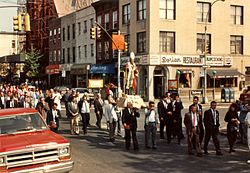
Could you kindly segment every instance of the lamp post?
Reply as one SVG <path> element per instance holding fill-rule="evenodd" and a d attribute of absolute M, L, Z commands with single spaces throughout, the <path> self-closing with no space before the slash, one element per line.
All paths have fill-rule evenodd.
<path fill-rule="evenodd" d="M 213 72 L 213 98 L 215 101 L 215 77 L 217 73 L 217 71 L 215 69 Z"/>
<path fill-rule="evenodd" d="M 204 88 L 203 101 L 204 103 L 208 103 L 207 92 L 207 65 L 206 60 L 207 62 L 206 54 L 207 54 L 206 50 L 207 40 L 207 26 L 209 14 L 211 13 L 212 6 L 217 2 L 221 1 L 223 2 L 226 0 L 216 0 L 212 2 L 210 7 L 206 15 L 205 23 L 204 38 L 205 36 L 204 41 L 204 51 L 203 49 L 204 55 L 204 67 L 203 65 L 204 71 Z"/>
<path fill-rule="evenodd" d="M 178 80 L 178 91 L 177 89 L 178 94 L 180 94 L 179 91 L 180 86 L 179 81 L 180 83 L 180 76 L 181 72 L 182 71 L 178 70 L 176 72 Z"/>

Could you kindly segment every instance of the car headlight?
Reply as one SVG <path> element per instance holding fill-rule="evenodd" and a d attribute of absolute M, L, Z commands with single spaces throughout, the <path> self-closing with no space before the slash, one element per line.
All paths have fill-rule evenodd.
<path fill-rule="evenodd" d="M 67 147 L 63 148 L 59 148 L 59 156 L 64 156 L 69 155 L 69 148 Z"/>
<path fill-rule="evenodd" d="M 0 165 L 6 163 L 4 161 L 4 157 L 0 157 Z"/>

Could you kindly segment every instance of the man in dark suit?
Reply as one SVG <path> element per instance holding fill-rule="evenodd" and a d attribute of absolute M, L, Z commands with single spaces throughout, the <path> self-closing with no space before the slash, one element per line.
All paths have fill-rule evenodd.
<path fill-rule="evenodd" d="M 96 124 L 98 128 L 101 128 L 101 121 L 103 113 L 103 101 L 101 97 L 101 94 L 99 93 L 98 92 L 97 97 L 94 101 L 94 105 L 96 116 Z"/>
<path fill-rule="evenodd" d="M 205 154 L 208 154 L 207 147 L 208 149 L 208 144 L 211 137 L 212 135 L 213 140 L 216 150 L 216 154 L 218 155 L 222 155 L 220 148 L 220 144 L 217 135 L 218 137 L 219 128 L 220 124 L 219 123 L 219 114 L 218 110 L 216 110 L 217 103 L 214 101 L 212 101 L 210 105 L 212 107 L 204 112 L 204 118 L 205 134 L 204 151 Z"/>
<path fill-rule="evenodd" d="M 127 106 L 123 111 L 122 116 L 122 122 L 124 126 L 125 132 L 125 137 L 126 149 L 129 150 L 130 148 L 131 135 L 132 133 L 132 137 L 134 148 L 134 150 L 138 150 L 139 149 L 138 144 L 136 133 L 137 127 L 137 119 L 140 115 L 139 112 L 136 111 L 131 102 L 129 102 L 128 101 Z"/>
<path fill-rule="evenodd" d="M 196 108 L 198 115 L 199 113 L 199 118 L 201 121 L 199 123 L 199 127 L 200 131 L 199 136 L 199 142 L 201 146 L 202 144 L 202 143 L 204 136 L 204 129 L 202 119 L 203 119 L 202 116 L 202 106 L 203 105 L 199 104 L 199 98 L 198 96 L 194 96 L 193 100 L 193 104 L 191 106 L 190 104 L 189 111 L 191 111 L 191 107 L 194 105 L 195 105 L 197 109 Z"/>
<path fill-rule="evenodd" d="M 18 101 L 15 99 L 14 99 L 13 95 L 11 95 L 9 100 L 6 101 L 6 108 L 17 108 L 18 106 Z"/>
<path fill-rule="evenodd" d="M 57 105 L 58 104 L 54 103 L 53 102 L 52 107 L 47 113 L 46 121 L 48 125 L 52 131 L 57 132 L 59 127 L 59 118 L 61 118 L 61 112 L 57 109 Z"/>
<path fill-rule="evenodd" d="M 167 100 L 167 95 L 163 95 L 162 100 L 158 103 L 157 107 L 160 121 L 160 138 L 163 139 L 164 139 L 164 128 L 166 125 L 167 116 L 167 112 L 168 104 L 166 100 Z"/>
<path fill-rule="evenodd" d="M 1 90 L 0 92 L 0 108 L 3 109 L 4 109 L 5 105 L 5 97 L 3 92 Z"/>
<path fill-rule="evenodd" d="M 199 126 L 200 128 L 199 123 L 201 121 L 197 112 L 197 107 L 194 105 L 191 106 L 191 111 L 185 114 L 184 123 L 186 127 L 187 138 L 188 148 L 188 154 L 193 155 L 192 149 L 194 144 L 195 145 L 196 153 L 197 151 L 197 156 L 202 156 L 201 147 L 200 148 L 199 137 L 199 136 L 200 131 Z"/>

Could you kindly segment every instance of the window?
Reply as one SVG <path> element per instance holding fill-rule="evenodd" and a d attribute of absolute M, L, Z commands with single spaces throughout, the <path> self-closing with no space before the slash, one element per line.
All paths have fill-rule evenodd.
<path fill-rule="evenodd" d="M 160 18 L 162 19 L 166 19 L 175 20 L 175 0 L 160 0 L 159 4 L 160 3 L 159 7 L 160 5 L 159 13 L 160 11 Z"/>
<path fill-rule="evenodd" d="M 231 23 L 237 25 L 243 25 L 243 7 L 241 6 L 237 6 L 231 5 Z"/>
<path fill-rule="evenodd" d="M 51 38 L 53 35 L 53 30 L 50 30 L 49 35 Z"/>
<path fill-rule="evenodd" d="M 63 65 L 65 62 L 65 49 L 63 48 L 62 61 L 61 61 Z"/>
<path fill-rule="evenodd" d="M 105 29 L 108 30 L 109 30 L 110 21 L 109 17 L 109 13 L 106 13 L 105 16 Z"/>
<path fill-rule="evenodd" d="M 105 41 L 104 44 L 105 45 L 104 48 L 104 59 L 109 59 L 109 41 Z"/>
<path fill-rule="evenodd" d="M 98 24 L 102 24 L 102 16 L 100 14 L 97 18 L 97 20 Z"/>
<path fill-rule="evenodd" d="M 196 50 L 198 54 L 200 54 L 204 53 L 205 49 L 204 51 L 205 48 L 204 43 L 205 45 L 205 34 L 202 34 L 198 33 L 197 36 L 197 46 Z M 208 47 L 208 51 L 207 53 L 211 54 L 211 36 L 212 35 L 208 34 L 206 36 L 207 37 L 206 40 Z"/>
<path fill-rule="evenodd" d="M 49 54 L 49 61 L 52 62 L 53 60 L 53 51 L 50 51 Z"/>
<path fill-rule="evenodd" d="M 67 48 L 68 57 L 67 58 L 67 63 L 70 63 L 70 48 Z"/>
<path fill-rule="evenodd" d="M 130 22 L 130 4 L 127 4 L 123 6 L 122 9 L 122 24 L 129 24 Z"/>
<path fill-rule="evenodd" d="M 145 20 L 146 18 L 146 0 L 138 0 L 137 3 L 137 20 Z"/>
<path fill-rule="evenodd" d="M 118 23 L 117 16 L 118 18 L 117 14 L 117 11 L 113 11 L 113 27 L 111 28 L 116 29 L 118 29 Z"/>
<path fill-rule="evenodd" d="M 91 44 L 91 55 L 93 58 L 94 54 L 94 44 Z"/>
<path fill-rule="evenodd" d="M 175 33 L 173 32 L 169 32 L 161 31 L 160 34 L 159 42 L 159 46 L 160 50 L 158 51 L 162 52 L 175 53 Z"/>
<path fill-rule="evenodd" d="M 84 57 L 87 58 L 87 45 L 84 45 Z"/>
<path fill-rule="evenodd" d="M 100 60 L 101 60 L 101 59 L 102 55 L 101 57 L 102 53 L 102 46 L 101 42 L 97 42 L 97 59 Z"/>
<path fill-rule="evenodd" d="M 53 53 L 53 60 L 55 63 L 57 59 L 57 55 L 56 52 L 58 51 L 54 50 Z"/>
<path fill-rule="evenodd" d="M 61 28 L 58 28 L 58 40 L 62 39 L 61 38 Z"/>
<path fill-rule="evenodd" d="M 81 57 L 81 46 L 78 46 L 78 61 L 80 61 Z"/>
<path fill-rule="evenodd" d="M 84 24 L 84 31 L 82 32 L 86 33 L 87 31 L 87 21 L 85 19 Z"/>
<path fill-rule="evenodd" d="M 81 24 L 82 23 L 78 22 L 78 35 L 82 34 L 81 33 Z"/>
<path fill-rule="evenodd" d="M 12 48 L 16 48 L 16 44 L 15 40 L 12 40 Z"/>
<path fill-rule="evenodd" d="M 137 33 L 137 53 L 144 53 L 146 50 L 146 32 L 139 32 L 141 33 Z"/>
<path fill-rule="evenodd" d="M 57 50 L 57 61 L 60 62 L 61 56 L 60 58 L 61 54 L 61 51 L 59 50 Z"/>
<path fill-rule="evenodd" d="M 70 26 L 68 26 L 68 40 L 70 40 Z"/>
<path fill-rule="evenodd" d="M 211 12 L 210 7 L 211 9 L 211 5 L 210 3 L 202 2 L 198 2 L 197 5 L 197 21 L 200 22 L 206 22 L 206 18 L 208 17 L 207 22 L 211 22 Z"/>
<path fill-rule="evenodd" d="M 65 28 L 63 28 L 63 41 L 65 41 Z"/>
<path fill-rule="evenodd" d="M 92 18 L 91 17 L 90 21 L 91 29 L 94 25 L 94 19 Z"/>
<path fill-rule="evenodd" d="M 75 53 L 75 47 L 72 48 L 72 54 L 73 62 L 74 64 L 76 60 Z"/>
<path fill-rule="evenodd" d="M 231 36 L 230 41 L 230 53 L 233 54 L 243 54 L 243 36 L 239 36 L 231 35 L 230 38 Z"/>
<path fill-rule="evenodd" d="M 74 40 L 75 38 L 75 24 L 73 24 L 72 27 L 72 34 Z"/>

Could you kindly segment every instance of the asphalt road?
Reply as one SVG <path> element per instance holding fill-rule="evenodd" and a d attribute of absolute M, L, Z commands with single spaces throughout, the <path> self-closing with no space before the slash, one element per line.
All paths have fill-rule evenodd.
<path fill-rule="evenodd" d="M 158 140 L 157 146 L 157 150 L 148 149 L 144 149 L 144 135 L 143 126 L 144 116 L 143 112 L 138 120 L 138 133 L 137 133 L 140 151 L 134 151 L 133 148 L 129 151 L 125 150 L 124 138 L 117 136 L 114 143 L 109 142 L 105 123 L 103 121 L 103 129 L 99 130 L 94 126 L 95 122 L 95 114 L 91 112 L 91 126 L 89 127 L 87 135 L 80 134 L 79 136 L 75 135 L 70 135 L 68 119 L 64 118 L 61 121 L 61 128 L 59 132 L 65 137 L 70 140 L 72 147 L 72 155 L 75 165 L 72 173 L 141 173 L 148 172 L 152 173 L 179 172 L 200 172 L 204 173 L 209 172 L 250 172 L 250 165 L 245 162 L 250 158 L 250 152 L 247 146 L 236 144 L 235 148 L 236 152 L 232 154 L 228 154 L 228 144 L 226 136 L 222 134 L 219 137 L 220 139 L 223 156 L 216 156 L 215 153 L 212 138 L 209 146 L 209 154 L 201 157 L 187 155 L 187 146 L 186 139 L 182 140 L 181 145 L 177 145 L 177 140 L 175 139 L 169 144 L 167 144 L 166 140 Z M 218 106 L 218 110 L 220 111 L 220 120 L 222 128 L 225 129 L 224 116 L 228 108 L 228 105 L 223 104 Z M 205 104 L 204 109 L 209 108 Z M 185 108 L 183 114 L 187 111 Z"/>

